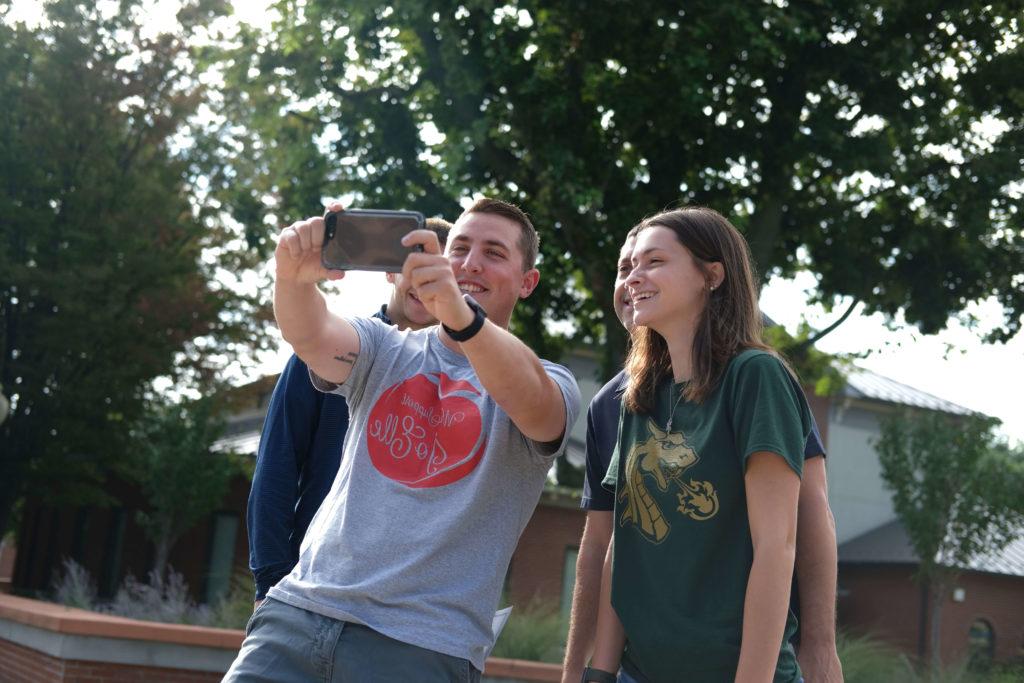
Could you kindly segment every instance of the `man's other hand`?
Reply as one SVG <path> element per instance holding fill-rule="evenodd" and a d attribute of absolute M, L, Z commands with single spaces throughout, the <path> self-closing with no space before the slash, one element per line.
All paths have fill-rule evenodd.
<path fill-rule="evenodd" d="M 843 683 L 844 679 L 842 668 L 834 642 L 830 644 L 826 643 L 819 645 L 813 645 L 802 642 L 798 655 L 798 662 L 801 668 L 804 679 L 807 683 Z"/>

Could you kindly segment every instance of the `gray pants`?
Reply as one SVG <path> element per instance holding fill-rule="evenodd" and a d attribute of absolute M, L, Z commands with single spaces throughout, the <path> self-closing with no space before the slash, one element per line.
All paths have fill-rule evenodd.
<path fill-rule="evenodd" d="M 271 599 L 265 599 L 250 618 L 242 648 L 221 683 L 302 683 L 313 682 L 348 683 L 414 681 L 428 683 L 478 683 L 481 674 L 466 660 L 394 640 L 362 625 L 336 620 Z"/>

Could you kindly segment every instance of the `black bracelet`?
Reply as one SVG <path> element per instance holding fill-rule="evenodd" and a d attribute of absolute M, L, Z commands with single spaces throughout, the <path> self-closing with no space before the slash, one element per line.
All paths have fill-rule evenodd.
<path fill-rule="evenodd" d="M 457 331 L 450 328 L 442 323 L 442 327 L 452 340 L 460 343 L 467 341 L 477 334 L 483 326 L 487 316 L 483 308 L 468 294 L 463 295 L 464 300 L 474 313 L 474 319 L 467 327 Z"/>
<path fill-rule="evenodd" d="M 603 670 L 597 669 L 587 666 L 583 671 L 581 683 L 617 683 L 618 678 L 616 674 Z"/>

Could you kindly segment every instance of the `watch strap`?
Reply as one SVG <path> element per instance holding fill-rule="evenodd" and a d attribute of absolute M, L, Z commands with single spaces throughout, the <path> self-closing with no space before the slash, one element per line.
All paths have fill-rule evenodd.
<path fill-rule="evenodd" d="M 617 683 L 618 678 L 616 674 L 608 671 L 593 668 L 588 666 L 584 668 L 582 676 L 581 683 Z"/>
<path fill-rule="evenodd" d="M 480 305 L 468 294 L 463 295 L 464 300 L 474 313 L 474 319 L 469 325 L 461 330 L 455 330 L 442 323 L 442 327 L 451 339 L 459 343 L 467 341 L 477 334 L 483 326 L 486 319 L 486 313 Z"/>

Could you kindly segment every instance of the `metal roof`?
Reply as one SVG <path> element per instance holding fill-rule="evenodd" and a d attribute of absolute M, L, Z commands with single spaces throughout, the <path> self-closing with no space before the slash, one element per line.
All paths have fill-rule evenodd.
<path fill-rule="evenodd" d="M 882 525 L 842 544 L 838 548 L 839 563 L 878 564 L 919 564 L 918 556 L 911 545 L 906 530 L 898 519 Z M 1024 527 L 1018 537 L 999 553 L 973 559 L 964 569 L 996 574 L 1024 577 Z"/>
<path fill-rule="evenodd" d="M 231 452 L 243 455 L 253 455 L 257 454 L 261 434 L 260 430 L 256 430 L 224 437 L 215 441 L 211 448 L 213 451 L 224 452 Z"/>
<path fill-rule="evenodd" d="M 962 406 L 865 369 L 857 367 L 846 376 L 846 384 L 843 390 L 843 396 L 850 398 L 880 401 L 954 414 L 967 415 L 974 412 Z"/>

